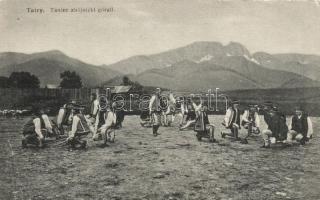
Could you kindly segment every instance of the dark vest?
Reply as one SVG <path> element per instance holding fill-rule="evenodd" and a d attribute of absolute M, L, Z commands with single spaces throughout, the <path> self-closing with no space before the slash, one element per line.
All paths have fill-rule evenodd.
<path fill-rule="evenodd" d="M 76 116 L 78 116 L 80 120 L 77 128 L 77 133 L 88 133 L 90 130 L 89 125 L 88 125 L 86 120 L 83 114 L 76 114 Z"/>
<path fill-rule="evenodd" d="M 195 125 L 194 127 L 194 131 L 199 132 L 199 131 L 201 132 L 206 130 L 205 118 L 205 114 L 204 112 L 200 112 L 196 119 Z"/>
<path fill-rule="evenodd" d="M 251 122 L 255 122 L 255 112 L 251 112 L 249 111 L 248 121 L 249 120 Z"/>
<path fill-rule="evenodd" d="M 233 113 L 231 124 L 234 123 L 235 123 L 240 126 L 240 112 L 238 108 L 237 111 L 233 108 L 232 107 Z"/>
<path fill-rule="evenodd" d="M 294 115 L 292 119 L 292 130 L 297 131 L 295 132 L 302 133 L 305 137 L 307 134 L 308 130 L 308 126 L 307 117 L 309 117 L 305 114 L 302 114 L 301 118 L 299 119 L 297 115 Z"/>
<path fill-rule="evenodd" d="M 42 117 L 39 117 L 35 116 L 31 119 L 24 125 L 23 130 L 23 135 L 26 135 L 35 133 L 35 126 L 33 122 L 34 119 L 39 118 L 40 118 L 41 128 L 45 127 L 44 120 L 43 121 Z"/>
<path fill-rule="evenodd" d="M 63 125 L 70 125 L 70 122 L 68 121 L 69 117 L 71 114 L 71 109 L 69 108 L 63 108 L 65 111 L 62 122 Z"/>
<path fill-rule="evenodd" d="M 187 116 L 186 118 L 187 122 L 189 120 L 195 120 L 196 116 L 196 114 L 194 110 L 188 110 Z"/>
<path fill-rule="evenodd" d="M 272 134 L 272 136 L 276 138 L 278 140 L 283 140 L 287 138 L 288 127 L 287 127 L 286 123 L 286 119 L 285 115 L 279 112 L 278 112 L 273 115 L 272 116 L 268 113 L 265 114 L 265 120 L 268 126 L 268 129 L 271 130 Z"/>
<path fill-rule="evenodd" d="M 210 124 L 208 117 L 208 116 L 207 112 L 203 112 L 204 118 L 204 123 L 205 125 Z"/>

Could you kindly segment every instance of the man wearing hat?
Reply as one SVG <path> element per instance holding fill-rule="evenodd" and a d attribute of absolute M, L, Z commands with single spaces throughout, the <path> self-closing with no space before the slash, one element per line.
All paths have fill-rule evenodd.
<path fill-rule="evenodd" d="M 177 113 L 177 116 L 180 118 L 179 123 L 179 127 L 182 127 L 183 125 L 186 121 L 188 111 L 187 107 L 187 103 L 185 97 L 180 97 L 176 102 L 176 109 L 175 109 Z"/>
<path fill-rule="evenodd" d="M 44 109 L 38 107 L 34 107 L 36 108 L 33 108 L 33 117 L 24 125 L 22 135 L 23 133 L 22 146 L 27 148 L 27 144 L 33 143 L 37 144 L 40 148 L 42 148 L 44 144 L 44 139 L 45 141 L 43 130 L 47 131 L 52 134 L 52 126 L 47 115 L 44 113 Z"/>
<path fill-rule="evenodd" d="M 188 104 L 186 108 L 187 111 L 185 115 L 186 115 L 185 121 L 187 122 L 185 124 L 180 126 L 179 129 L 179 130 L 183 130 L 188 129 L 186 128 L 193 126 L 196 121 L 196 113 L 194 107 L 193 108 L 192 104 Z"/>
<path fill-rule="evenodd" d="M 313 128 L 311 119 L 301 106 L 297 106 L 295 109 L 295 113 L 292 118 L 289 127 L 289 131 L 287 135 L 287 138 L 286 143 L 291 144 L 292 144 L 292 140 L 294 139 L 298 142 L 303 145 L 309 140 L 313 133 Z"/>
<path fill-rule="evenodd" d="M 111 111 L 109 108 L 106 114 L 105 122 L 104 123 L 93 136 L 93 140 L 95 141 L 103 139 L 104 141 L 103 147 L 104 146 L 105 146 L 109 136 L 109 138 L 111 137 L 110 134 L 112 129 L 116 129 L 117 124 L 117 120 L 116 109 L 117 105 L 116 102 L 113 102 L 111 107 Z"/>
<path fill-rule="evenodd" d="M 160 98 L 160 92 L 161 94 L 160 88 L 157 88 L 157 89 L 154 94 L 151 98 L 149 104 L 149 113 L 152 117 L 153 123 L 152 130 L 153 128 L 153 135 L 156 136 L 158 135 L 158 130 L 160 126 L 161 120 L 161 111 L 162 113 Z"/>
<path fill-rule="evenodd" d="M 287 137 L 288 128 L 286 124 L 286 119 L 285 115 L 281 113 L 278 109 L 279 108 L 271 103 L 267 102 L 264 106 L 264 119 L 268 127 L 267 129 L 262 131 L 262 137 L 264 141 L 262 148 L 269 148 L 271 143 L 271 138 L 275 138 L 276 141 L 282 141 L 286 139 Z"/>
<path fill-rule="evenodd" d="M 248 129 L 248 136 L 252 135 L 250 134 L 252 133 L 259 134 L 260 132 L 260 118 L 257 110 L 257 106 L 250 104 L 246 110 L 244 112 L 242 116 L 241 126 L 242 125 L 245 129 Z"/>
<path fill-rule="evenodd" d="M 109 108 L 109 103 L 110 103 L 107 97 L 101 98 L 103 97 L 100 97 L 95 104 L 97 105 L 96 111 L 94 108 L 93 113 L 95 113 L 95 115 L 94 116 L 96 120 L 95 121 L 95 125 L 94 127 L 96 133 L 100 127 L 104 124 L 107 116 L 107 110 L 111 108 Z"/>
<path fill-rule="evenodd" d="M 77 101 L 73 100 L 72 101 L 63 105 L 59 110 L 57 118 L 57 125 L 61 133 L 64 134 L 64 130 L 63 126 L 65 125 L 67 126 L 71 125 L 72 121 L 73 114 L 72 109 L 74 104 L 76 104 L 76 102 Z"/>
<path fill-rule="evenodd" d="M 98 114 L 99 106 L 99 100 L 97 99 L 97 95 L 96 93 L 92 93 L 91 96 L 91 101 L 90 112 L 90 116 L 94 118 L 96 118 L 97 114 Z"/>
<path fill-rule="evenodd" d="M 240 116 L 239 105 L 239 101 L 237 100 L 235 100 L 231 102 L 232 106 L 227 109 L 223 124 L 225 127 L 231 130 L 231 133 L 225 133 L 221 132 L 221 136 L 223 139 L 227 135 L 231 136 L 229 137 L 234 137 L 235 139 L 239 139 L 238 136 L 239 129 L 241 128 L 240 125 Z"/>
<path fill-rule="evenodd" d="M 69 131 L 68 135 L 67 142 L 71 148 L 74 148 L 78 146 L 76 145 L 80 145 L 83 149 L 86 145 L 87 141 L 83 140 L 81 140 L 81 136 L 87 135 L 90 131 L 90 128 L 82 112 L 82 111 L 84 108 L 84 106 L 81 106 L 77 104 L 73 104 L 72 109 L 73 115 L 72 120 L 72 124 L 71 131 Z"/>
<path fill-rule="evenodd" d="M 174 97 L 172 92 L 169 93 L 169 98 L 167 102 L 166 110 L 163 112 L 163 116 L 164 126 L 171 126 L 171 124 L 174 120 L 175 116 L 175 109 L 176 101 Z"/>

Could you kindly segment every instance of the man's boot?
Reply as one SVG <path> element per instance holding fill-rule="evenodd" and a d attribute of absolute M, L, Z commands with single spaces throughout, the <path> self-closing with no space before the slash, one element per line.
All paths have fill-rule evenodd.
<path fill-rule="evenodd" d="M 27 146 L 27 141 L 24 137 L 24 139 L 22 139 L 22 148 L 26 148 Z"/>
<path fill-rule="evenodd" d="M 159 126 L 157 125 L 155 126 L 153 126 L 153 135 L 156 136 L 158 135 L 158 131 L 157 133 Z"/>
<path fill-rule="evenodd" d="M 248 136 L 246 137 L 250 137 L 253 131 L 253 128 L 251 124 L 249 124 L 248 129 Z"/>
<path fill-rule="evenodd" d="M 270 148 L 270 141 L 264 141 L 263 147 L 262 145 L 260 148 Z"/>
<path fill-rule="evenodd" d="M 44 143 L 43 139 L 39 139 L 39 147 L 42 148 L 44 147 Z"/>
<path fill-rule="evenodd" d="M 305 145 L 306 141 L 306 137 L 303 137 L 300 141 L 300 143 L 301 145 Z"/>
<path fill-rule="evenodd" d="M 238 129 L 236 127 L 235 132 L 235 137 L 238 141 L 239 138 L 238 133 Z"/>
<path fill-rule="evenodd" d="M 232 130 L 234 138 L 237 140 L 239 140 L 238 133 L 238 129 L 237 128 L 233 128 Z"/>
<path fill-rule="evenodd" d="M 85 149 L 87 144 L 87 141 L 83 140 L 84 141 L 80 141 L 81 147 L 83 149 Z"/>

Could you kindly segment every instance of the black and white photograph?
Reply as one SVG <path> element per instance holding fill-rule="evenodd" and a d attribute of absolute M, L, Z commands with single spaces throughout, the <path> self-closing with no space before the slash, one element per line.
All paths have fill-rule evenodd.
<path fill-rule="evenodd" d="M 118 0 L 0 0 L 0 200 L 287 200 L 320 200 L 320 0 Z"/>

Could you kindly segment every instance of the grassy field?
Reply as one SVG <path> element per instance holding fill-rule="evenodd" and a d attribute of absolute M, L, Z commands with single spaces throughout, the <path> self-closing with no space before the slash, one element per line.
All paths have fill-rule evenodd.
<path fill-rule="evenodd" d="M 313 118 L 315 137 L 305 146 L 296 145 L 291 147 L 286 147 L 275 146 L 271 149 L 260 149 L 262 142 L 260 137 L 249 137 L 249 144 L 243 144 L 220 138 L 222 116 L 210 116 L 210 121 L 217 125 L 216 132 L 218 143 L 198 142 L 193 131 L 178 131 L 176 123 L 173 127 L 160 127 L 161 136 L 153 137 L 150 129 L 140 127 L 137 116 L 126 116 L 122 130 L 117 131 L 116 142 L 105 148 L 98 147 L 99 143 L 95 143 L 88 138 L 88 150 L 67 151 L 65 146 L 56 146 L 52 144 L 44 149 L 22 149 L 19 132 L 26 119 L 0 119 L 0 157 L 1 161 L 0 174 L 0 199 L 79 199 L 104 199 L 108 200 L 143 199 L 159 200 L 176 199 L 217 199 L 226 200 L 301 199 L 316 200 L 320 198 L 319 184 L 320 176 L 320 152 L 319 148 L 320 140 L 317 134 L 319 130 L 320 118 Z M 245 138 L 245 131 L 241 129 L 241 136 Z"/>

